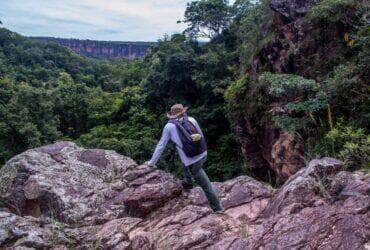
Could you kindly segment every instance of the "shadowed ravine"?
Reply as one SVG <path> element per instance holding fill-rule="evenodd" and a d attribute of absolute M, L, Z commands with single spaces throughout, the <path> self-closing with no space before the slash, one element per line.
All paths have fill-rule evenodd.
<path fill-rule="evenodd" d="M 340 161 L 329 158 L 313 160 L 304 168 L 288 179 L 280 189 L 275 190 L 247 176 L 241 176 L 223 183 L 213 183 L 226 210 L 226 214 L 215 214 L 208 208 L 205 197 L 199 188 L 195 188 L 188 192 L 183 192 L 179 180 L 169 174 L 157 169 L 152 169 L 145 165 L 138 165 L 131 159 L 120 155 L 112 151 L 96 149 L 83 149 L 70 142 L 58 142 L 58 143 L 27 151 L 9 160 L 0 171 L 0 212 L 0 246 L 5 248 L 10 247 L 22 247 L 65 249 L 69 248 L 88 249 L 94 248 L 111 249 L 285 249 L 366 249 L 369 236 L 369 197 L 370 177 L 362 172 L 345 172 Z"/>

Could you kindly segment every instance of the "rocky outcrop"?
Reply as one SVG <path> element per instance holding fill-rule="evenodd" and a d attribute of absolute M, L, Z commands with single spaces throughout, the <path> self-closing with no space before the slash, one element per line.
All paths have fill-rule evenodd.
<path fill-rule="evenodd" d="M 105 41 L 86 40 L 72 39 L 57 38 L 49 37 L 32 37 L 32 39 L 41 40 L 41 41 L 58 43 L 60 45 L 65 46 L 69 48 L 78 54 L 88 57 L 95 58 L 105 59 L 120 58 L 126 58 L 130 60 L 146 56 L 147 50 L 155 43 L 149 42 L 127 42 Z"/>
<path fill-rule="evenodd" d="M 285 17 L 288 21 L 292 21 L 296 20 L 301 17 L 303 17 L 309 10 L 314 3 L 314 1 L 312 0 L 292 0 L 294 1 L 288 0 L 271 0 L 270 5 L 271 9 L 278 13 L 283 17 Z"/>
<path fill-rule="evenodd" d="M 241 176 L 223 183 L 213 183 L 223 205 L 226 209 L 224 214 L 213 213 L 207 205 L 207 200 L 199 187 L 186 192 L 182 190 L 179 180 L 168 173 L 142 165 L 137 165 L 132 159 L 119 155 L 113 151 L 94 149 L 83 149 L 70 142 L 58 142 L 58 143 L 30 150 L 11 159 L 0 171 L 0 248 L 23 247 L 42 249 L 66 249 L 70 248 L 85 249 L 97 248 L 106 249 L 267 249 L 312 248 L 364 249 L 369 236 L 370 176 L 361 172 L 351 173 L 343 171 L 341 162 L 330 158 L 315 160 L 291 177 L 281 189 L 275 190 L 247 176 Z"/>
<path fill-rule="evenodd" d="M 343 50 L 343 36 L 346 31 L 343 25 L 329 25 L 312 22 L 307 16 L 312 7 L 321 1 L 291 0 L 273 0 L 268 3 L 271 11 L 269 21 L 264 27 L 265 37 L 271 37 L 254 56 L 246 72 L 251 81 L 258 82 L 260 73 L 265 72 L 295 74 L 311 79 L 319 80 L 340 63 L 340 56 Z M 264 97 L 264 107 L 258 109 L 254 107 L 257 101 L 246 104 L 245 114 L 238 118 L 237 125 L 243 153 L 252 171 L 257 177 L 272 176 L 279 181 L 285 181 L 305 165 L 304 158 L 304 144 L 302 138 L 296 134 L 276 128 L 276 127 L 268 114 L 289 114 L 288 110 L 283 109 L 285 103 L 300 100 L 304 94 L 298 92 L 294 95 L 281 97 L 273 95 L 269 92 L 269 86 L 267 86 L 256 95 Z"/>
<path fill-rule="evenodd" d="M 335 65 L 338 63 L 338 56 L 341 48 L 338 44 L 338 40 L 344 33 L 343 27 L 336 26 L 328 27 L 323 27 L 312 22 L 307 16 L 312 7 L 319 2 L 307 0 L 272 0 L 269 5 L 272 11 L 273 24 L 267 29 L 274 34 L 272 39 L 261 48 L 254 58 L 254 62 L 250 69 L 251 72 L 258 72 L 263 67 L 270 71 L 277 73 L 288 73 L 301 75 L 313 79 L 318 79 L 330 69 L 330 64 Z M 317 67 L 317 61 L 325 59 L 326 67 Z"/>
<path fill-rule="evenodd" d="M 370 177 L 361 172 L 351 173 L 342 171 L 342 165 L 340 161 L 328 158 L 311 161 L 309 165 L 290 178 L 278 191 L 270 201 L 259 221 L 254 225 L 254 232 L 248 240 L 248 249 L 298 249 L 302 248 L 315 249 L 365 249 L 370 238 L 370 215 L 369 211 L 370 205 Z"/>
<path fill-rule="evenodd" d="M 255 218 L 262 211 L 271 195 L 271 191 L 256 181 L 246 176 L 223 183 L 214 183 L 223 202 L 232 216 L 214 214 L 207 206 L 207 202 L 199 187 L 183 194 L 180 181 L 169 174 L 157 169 L 150 168 L 145 165 L 138 165 L 132 160 L 111 151 L 95 149 L 83 149 L 70 142 L 58 142 L 58 143 L 27 151 L 13 158 L 0 170 L 0 205 L 2 212 L 2 217 L 0 236 L 2 246 L 15 246 L 50 247 L 58 245 L 77 246 L 90 249 L 94 244 L 107 248 L 126 249 L 155 248 L 167 245 L 177 249 L 195 246 L 209 246 L 228 235 L 238 234 L 242 219 L 246 221 Z"/>

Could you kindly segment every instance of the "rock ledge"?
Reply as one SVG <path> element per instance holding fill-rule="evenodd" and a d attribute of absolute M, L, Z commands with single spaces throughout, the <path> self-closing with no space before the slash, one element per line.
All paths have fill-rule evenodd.
<path fill-rule="evenodd" d="M 60 142 L 27 151 L 8 161 L 0 171 L 0 248 L 26 247 L 38 249 L 66 249 L 70 248 L 85 249 L 95 248 L 114 249 L 280 249 L 292 248 L 364 249 L 369 237 L 370 177 L 362 172 L 351 173 L 343 171 L 341 161 L 329 158 L 314 160 L 294 175 L 278 190 L 274 190 L 247 176 L 243 176 L 221 183 L 213 183 L 226 210 L 226 214 L 215 214 L 208 208 L 205 196 L 198 187 L 186 192 L 182 191 L 180 181 L 168 173 L 142 165 L 138 165 L 131 159 L 120 155 L 112 151 L 96 149 L 83 149 L 70 142 Z"/>

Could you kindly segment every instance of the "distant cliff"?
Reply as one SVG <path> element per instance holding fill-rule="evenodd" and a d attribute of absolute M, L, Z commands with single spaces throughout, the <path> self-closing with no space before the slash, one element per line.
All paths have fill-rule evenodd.
<path fill-rule="evenodd" d="M 108 41 L 83 40 L 75 39 L 70 39 L 47 37 L 32 37 L 32 39 L 55 42 L 61 45 L 68 47 L 77 53 L 84 56 L 94 58 L 108 59 L 115 58 L 126 58 L 131 60 L 137 58 L 145 56 L 146 53 L 149 47 L 155 43 L 151 42 L 130 42 Z"/>

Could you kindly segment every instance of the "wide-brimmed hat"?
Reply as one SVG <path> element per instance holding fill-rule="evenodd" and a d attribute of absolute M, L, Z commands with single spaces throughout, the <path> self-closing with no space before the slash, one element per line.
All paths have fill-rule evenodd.
<path fill-rule="evenodd" d="M 188 107 L 185 107 L 181 104 L 176 104 L 172 106 L 170 111 L 167 113 L 167 117 L 170 119 L 172 119 L 176 118 L 185 113 L 188 109 Z"/>

